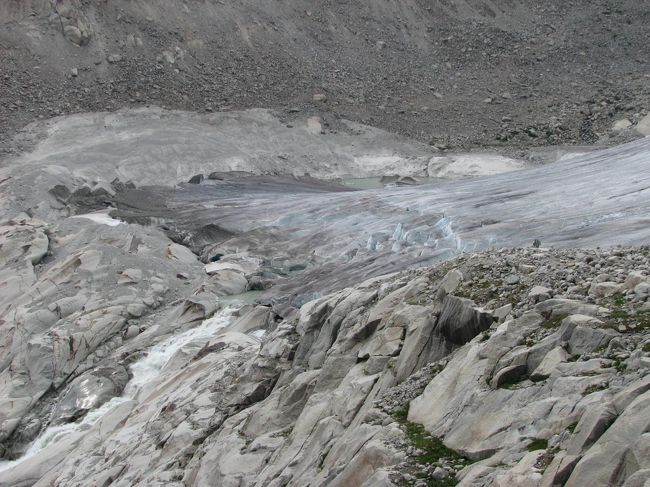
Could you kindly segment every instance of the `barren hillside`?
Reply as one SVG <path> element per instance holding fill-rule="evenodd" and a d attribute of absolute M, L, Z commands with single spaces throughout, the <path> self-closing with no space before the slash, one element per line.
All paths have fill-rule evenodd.
<path fill-rule="evenodd" d="M 543 1 L 498 0 L 309 1 L 299 0 L 268 1 L 166 0 L 152 1 L 6 0 L 0 6 L 0 60 L 3 88 L 0 92 L 0 131 L 5 137 L 32 119 L 83 111 L 110 110 L 127 106 L 155 105 L 203 112 L 258 107 L 279 109 L 288 120 L 297 112 L 334 115 L 380 127 L 444 147 L 511 146 L 622 141 L 630 137 L 609 131 L 614 121 L 628 116 L 633 124 L 650 108 L 650 52 L 647 48 L 647 26 L 650 21 L 649 0 Z M 325 95 L 323 101 L 314 101 L 314 95 Z"/>

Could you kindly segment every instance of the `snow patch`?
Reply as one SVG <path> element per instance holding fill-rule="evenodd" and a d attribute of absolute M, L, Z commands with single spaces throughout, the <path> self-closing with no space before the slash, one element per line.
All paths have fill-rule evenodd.
<path fill-rule="evenodd" d="M 430 159 L 427 170 L 429 177 L 444 178 L 454 178 L 469 177 L 488 176 L 523 169 L 526 164 L 522 161 L 509 158 L 495 154 L 481 153 L 475 153 L 473 154 L 462 154 L 443 156 L 435 156 Z"/>
<path fill-rule="evenodd" d="M 90 220 L 96 223 L 105 225 L 110 226 L 116 226 L 125 223 L 121 221 L 113 218 L 109 216 L 108 211 L 101 212 L 97 212 L 78 215 L 73 216 L 69 218 L 82 218 Z"/>

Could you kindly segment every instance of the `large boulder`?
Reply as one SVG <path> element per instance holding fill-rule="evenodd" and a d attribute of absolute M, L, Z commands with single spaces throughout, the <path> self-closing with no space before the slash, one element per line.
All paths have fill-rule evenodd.
<path fill-rule="evenodd" d="M 568 352 L 574 355 L 579 355 L 588 352 L 606 347 L 610 340 L 620 334 L 613 330 L 606 328 L 603 322 L 591 316 L 575 314 L 567 317 L 562 320 L 559 332 L 560 339 L 568 342 Z"/>
<path fill-rule="evenodd" d="M 477 307 L 474 302 L 469 299 L 448 295 L 443 300 L 436 331 L 453 345 L 462 345 L 466 343 L 483 331 L 487 330 L 495 320 L 491 314 Z"/>
<path fill-rule="evenodd" d="M 51 424 L 58 424 L 73 421 L 83 416 L 89 411 L 101 405 L 108 400 L 120 394 L 128 380 L 128 373 L 125 367 L 116 363 L 112 363 L 86 372 L 73 380 L 66 388 L 52 413 Z"/>
<path fill-rule="evenodd" d="M 650 419 L 650 392 L 645 392 L 632 401 L 616 419 L 611 415 L 605 424 L 602 419 L 596 423 L 603 432 L 601 436 L 579 461 L 565 485 L 569 487 L 576 487 L 586 485 L 621 485 L 628 478 L 638 471 L 650 469 L 650 439 L 646 433 Z"/>
<path fill-rule="evenodd" d="M 554 298 L 542 302 L 536 305 L 535 309 L 541 314 L 547 317 L 553 318 L 558 317 L 562 317 L 574 314 L 578 314 L 596 317 L 597 316 L 605 316 L 609 313 L 609 309 L 593 304 L 589 304 L 581 301 L 559 298 Z"/>

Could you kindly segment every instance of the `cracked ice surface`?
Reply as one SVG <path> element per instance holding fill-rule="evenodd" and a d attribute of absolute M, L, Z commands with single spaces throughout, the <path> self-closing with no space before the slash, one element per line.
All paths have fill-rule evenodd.
<path fill-rule="evenodd" d="M 10 218 L 23 211 L 47 221 L 58 220 L 66 210 L 48 194 L 53 185 L 104 187 L 118 176 L 123 183 L 130 179 L 140 188 L 119 196 L 118 209 L 110 217 L 171 228 L 207 260 L 217 254 L 245 252 L 267 259 L 289 258 L 306 264 L 304 271 L 292 274 L 276 292 L 302 289 L 305 294 L 327 292 L 366 278 L 444 259 L 463 252 L 498 246 L 528 246 L 536 237 L 546 246 L 587 246 L 647 243 L 649 231 L 650 142 L 647 138 L 619 147 L 565 158 L 548 165 L 478 178 L 427 185 L 357 191 L 313 179 L 290 176 L 307 172 L 320 177 L 346 176 L 367 177 L 395 174 L 419 177 L 476 166 L 496 170 L 521 166 L 487 155 L 437 157 L 430 148 L 368 127 L 355 127 L 356 133 L 311 134 L 309 124 L 288 128 L 267 111 L 261 110 L 205 116 L 157 110 L 143 110 L 112 114 L 87 114 L 56 119 L 44 125 L 45 136 L 33 151 L 0 168 L 0 214 Z M 179 184 L 195 174 L 233 170 L 250 171 L 197 185 Z M 231 239 L 196 238 L 210 224 L 224 229 Z"/>
<path fill-rule="evenodd" d="M 220 251 L 234 251 L 246 247 L 268 257 L 287 255 L 308 260 L 313 265 L 300 275 L 293 277 L 289 287 L 332 289 L 372 276 L 412 266 L 423 265 L 464 252 L 492 247 L 528 246 L 537 238 L 546 246 L 569 247 L 648 243 L 650 234 L 650 138 L 539 167 L 482 178 L 386 190 L 338 192 L 306 190 L 299 181 L 287 179 L 264 191 L 258 178 L 246 177 L 209 185 L 184 185 L 179 189 L 153 187 L 137 190 L 166 202 L 165 214 L 155 214 L 136 204 L 129 207 L 134 213 L 162 217 L 168 225 L 187 230 L 189 235 L 208 224 L 214 224 L 236 234 L 237 238 L 218 244 Z"/>

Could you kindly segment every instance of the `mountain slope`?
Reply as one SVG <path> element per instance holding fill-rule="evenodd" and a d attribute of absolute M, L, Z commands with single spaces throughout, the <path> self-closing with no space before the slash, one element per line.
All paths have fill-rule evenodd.
<path fill-rule="evenodd" d="M 156 2 L 119 0 L 108 2 L 68 0 L 56 2 L 11 0 L 0 5 L 0 54 L 4 87 L 0 95 L 4 135 L 36 118 L 81 111 L 95 111 L 150 104 L 198 111 L 264 107 L 287 110 L 300 109 L 310 113 L 330 113 L 444 146 L 471 147 L 491 145 L 524 146 L 554 143 L 591 143 L 609 134 L 625 141 L 632 135 L 607 132 L 615 120 L 629 116 L 633 124 L 648 110 L 648 54 L 645 48 L 649 10 L 647 1 L 550 2 L 538 3 L 499 0 L 325 2 L 249 0 L 242 2 L 160 0 Z M 313 94 L 325 94 L 326 101 L 313 102 Z"/>

